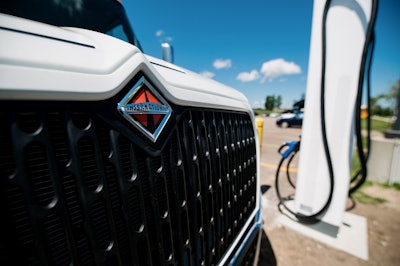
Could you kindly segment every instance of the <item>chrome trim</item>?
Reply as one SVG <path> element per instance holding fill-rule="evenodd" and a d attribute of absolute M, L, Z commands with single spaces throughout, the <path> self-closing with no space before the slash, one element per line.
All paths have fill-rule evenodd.
<path fill-rule="evenodd" d="M 263 223 L 263 221 L 261 213 L 261 207 L 257 212 L 255 219 L 255 221 L 252 227 L 249 232 L 245 238 L 242 242 L 240 246 L 237 250 L 234 256 L 229 263 L 229 265 L 236 265 L 238 261 L 239 258 L 243 255 L 242 253 L 246 251 L 247 250 L 245 250 L 248 244 L 251 244 L 251 239 L 252 241 L 254 237 L 258 237 L 259 239 L 257 241 L 258 244 L 257 251 L 260 247 L 260 241 L 261 235 L 260 233 L 262 229 Z M 258 234 L 258 236 L 253 235 Z"/>

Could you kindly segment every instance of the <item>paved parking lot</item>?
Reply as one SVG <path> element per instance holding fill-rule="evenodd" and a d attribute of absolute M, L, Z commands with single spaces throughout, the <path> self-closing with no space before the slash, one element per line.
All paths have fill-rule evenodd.
<path fill-rule="evenodd" d="M 301 134 L 301 128 L 281 128 L 275 125 L 276 118 L 268 117 L 264 118 L 262 147 L 261 152 L 261 176 L 260 180 L 261 186 L 267 187 L 271 188 L 263 195 L 268 201 L 264 201 L 264 205 L 267 204 L 267 206 L 264 206 L 266 217 L 266 223 L 269 229 L 276 226 L 276 218 L 278 217 L 279 213 L 276 207 L 278 203 L 275 191 L 275 187 L 274 185 L 277 166 L 282 156 L 278 153 L 278 149 L 287 141 L 298 141 Z"/>
<path fill-rule="evenodd" d="M 277 207 L 278 201 L 275 190 L 275 180 L 276 168 L 282 156 L 277 151 L 284 142 L 298 140 L 301 133 L 301 128 L 280 128 L 275 125 L 276 118 L 264 117 L 264 121 L 261 157 L 261 185 L 266 191 L 263 195 L 263 203 L 264 229 L 267 237 L 262 248 L 263 262 L 258 265 L 277 265 L 281 266 L 292 265 L 363 265 L 400 265 L 400 218 L 400 191 L 378 185 L 373 185 L 365 188 L 361 191 L 373 197 L 383 198 L 386 202 L 379 204 L 365 204 L 357 203 L 356 207 L 349 212 L 365 217 L 368 225 L 368 248 L 369 256 L 368 260 L 361 259 L 343 251 L 338 250 L 296 232 L 281 225 L 278 220 L 280 214 Z M 287 195 L 288 184 L 282 177 L 282 194 Z M 290 166 L 296 167 L 296 162 Z"/>
<path fill-rule="evenodd" d="M 281 156 L 277 151 L 282 144 L 287 141 L 298 141 L 301 134 L 301 128 L 281 128 L 276 126 L 275 122 L 276 118 L 264 117 L 263 135 L 261 155 L 261 165 L 262 167 L 261 184 L 267 184 L 274 180 L 276 167 L 280 160 Z"/>

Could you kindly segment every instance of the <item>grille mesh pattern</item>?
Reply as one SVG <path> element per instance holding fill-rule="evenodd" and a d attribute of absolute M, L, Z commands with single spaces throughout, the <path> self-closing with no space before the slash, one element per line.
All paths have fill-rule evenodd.
<path fill-rule="evenodd" d="M 182 114 L 167 143 L 157 156 L 152 155 L 91 112 L 76 112 L 72 110 L 37 111 L 33 108 L 24 112 L 0 112 L 0 136 L 1 212 L 6 225 L 1 232 L 4 237 L 1 246 L 0 264 L 5 265 L 9 262 L 33 265 L 208 265 L 217 264 L 249 218 L 256 205 L 256 144 L 251 120 L 247 114 L 206 110 L 186 110 Z"/>

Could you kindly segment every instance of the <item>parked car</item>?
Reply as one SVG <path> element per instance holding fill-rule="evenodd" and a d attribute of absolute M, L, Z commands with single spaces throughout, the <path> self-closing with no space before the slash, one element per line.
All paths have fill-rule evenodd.
<path fill-rule="evenodd" d="M 297 127 L 301 127 L 302 125 L 304 112 L 295 112 L 293 113 L 285 113 L 278 117 L 278 118 L 276 121 L 276 125 L 283 128 L 291 127 L 295 126 Z"/>

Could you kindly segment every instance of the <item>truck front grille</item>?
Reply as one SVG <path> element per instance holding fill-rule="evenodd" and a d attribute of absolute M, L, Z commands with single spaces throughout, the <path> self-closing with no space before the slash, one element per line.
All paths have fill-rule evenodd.
<path fill-rule="evenodd" d="M 178 116 L 165 145 L 157 151 L 149 149 L 149 143 L 132 141 L 134 131 L 122 130 L 89 110 L 34 108 L 20 110 L 16 107 L 0 112 L 0 134 L 1 212 L 3 221 L 0 265 L 7 265 L 10 261 L 18 265 L 206 265 L 217 264 L 243 228 L 256 207 L 256 146 L 253 128 L 249 115 L 245 113 L 195 109 L 182 111 Z"/>

